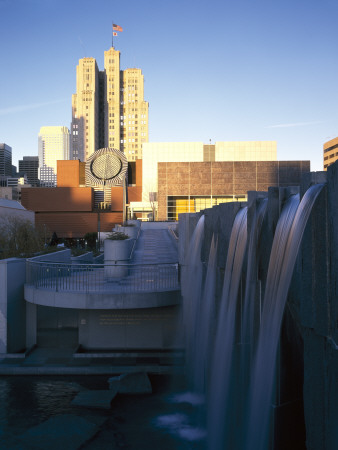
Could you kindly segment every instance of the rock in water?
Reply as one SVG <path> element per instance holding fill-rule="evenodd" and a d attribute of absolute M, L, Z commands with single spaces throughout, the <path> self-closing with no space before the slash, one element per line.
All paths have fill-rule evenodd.
<path fill-rule="evenodd" d="M 108 380 L 109 388 L 114 390 L 118 384 L 118 393 L 123 394 L 148 394 L 152 393 L 152 387 L 149 378 L 147 374 L 143 372 L 137 372 L 131 373 L 123 374 L 117 377 L 113 377 Z"/>
<path fill-rule="evenodd" d="M 30 429 L 20 436 L 18 440 L 18 444 L 22 443 L 22 447 L 18 448 L 26 448 L 40 450 L 57 450 L 61 449 L 66 450 L 73 450 L 77 449 L 96 434 L 98 430 L 98 426 L 83 418 L 70 414 L 63 415 L 52 417 L 46 421 Z"/>

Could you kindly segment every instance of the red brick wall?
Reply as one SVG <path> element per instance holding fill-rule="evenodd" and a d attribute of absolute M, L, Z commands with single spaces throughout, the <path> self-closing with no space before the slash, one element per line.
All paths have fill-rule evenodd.
<path fill-rule="evenodd" d="M 36 225 L 43 228 L 45 226 L 52 234 L 54 230 L 59 238 L 81 238 L 88 232 L 93 232 L 98 231 L 98 213 L 84 212 L 68 212 L 60 213 L 56 212 L 50 213 L 41 213 L 36 213 Z M 121 224 L 123 219 L 122 217 L 122 213 L 110 212 L 100 212 L 100 231 L 111 231 L 115 224 Z"/>
<path fill-rule="evenodd" d="M 43 211 L 92 211 L 93 205 L 93 190 L 89 187 L 58 187 L 56 188 L 23 188 L 21 192 L 22 197 L 21 200 L 22 204 L 25 208 L 36 212 Z"/>
<path fill-rule="evenodd" d="M 123 211 L 123 187 L 121 186 L 116 186 L 111 188 L 111 211 Z"/>
<path fill-rule="evenodd" d="M 79 187 L 80 169 L 80 160 L 57 160 L 57 187 Z"/>
<path fill-rule="evenodd" d="M 136 185 L 142 187 L 142 161 L 143 160 L 140 159 L 136 160 Z"/>
<path fill-rule="evenodd" d="M 246 195 L 248 190 L 267 191 L 269 186 L 292 186 L 300 184 L 302 174 L 310 171 L 310 161 L 237 161 L 233 162 L 169 162 L 158 163 L 158 220 L 167 220 L 167 196 L 207 196 Z"/>
<path fill-rule="evenodd" d="M 142 186 L 131 186 L 129 187 L 128 188 L 128 203 L 142 201 Z"/>

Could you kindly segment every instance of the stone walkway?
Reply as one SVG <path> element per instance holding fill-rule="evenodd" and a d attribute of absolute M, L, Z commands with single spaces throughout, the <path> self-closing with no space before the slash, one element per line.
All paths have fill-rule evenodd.
<path fill-rule="evenodd" d="M 178 250 L 177 245 L 170 233 L 168 229 L 141 229 L 140 234 L 135 247 L 132 262 L 134 264 L 149 264 L 172 263 L 178 263 Z"/>

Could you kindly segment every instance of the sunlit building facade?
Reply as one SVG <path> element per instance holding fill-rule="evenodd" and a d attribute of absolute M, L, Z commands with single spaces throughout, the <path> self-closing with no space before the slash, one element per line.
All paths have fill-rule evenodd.
<path fill-rule="evenodd" d="M 201 142 L 167 142 L 145 143 L 143 146 L 143 162 L 142 169 L 143 189 L 142 193 L 144 202 L 149 201 L 149 192 L 156 192 L 158 184 L 158 163 L 163 162 L 195 162 L 230 161 L 277 161 L 277 143 L 274 141 L 240 141 L 230 142 L 222 141 L 217 142 L 213 145 L 206 145 Z"/>
<path fill-rule="evenodd" d="M 251 190 L 260 191 L 265 191 L 271 186 L 286 186 L 299 185 L 303 173 L 310 170 L 310 161 L 277 161 L 277 145 L 275 141 L 246 141 L 242 142 L 217 142 L 213 145 L 205 145 L 201 142 L 146 143 L 143 147 L 142 180 L 142 203 L 130 203 L 131 213 L 142 213 L 144 218 L 155 212 L 155 217 L 159 220 L 177 220 L 179 213 L 192 212 L 197 212 L 221 203 L 247 200 L 247 192 Z"/>
<path fill-rule="evenodd" d="M 323 151 L 323 163 L 324 171 L 326 171 L 328 166 L 334 163 L 338 158 L 338 137 L 335 138 L 330 140 L 325 143 L 324 142 Z"/>
<path fill-rule="evenodd" d="M 95 58 L 84 58 L 80 60 L 77 69 L 77 84 L 76 93 L 72 97 L 72 114 L 70 159 L 85 161 L 97 150 L 101 148 L 113 148 L 123 151 L 128 161 L 134 161 L 142 158 L 142 144 L 148 141 L 148 103 L 144 101 L 144 80 L 141 69 L 132 69 L 120 70 L 120 52 L 112 48 L 104 52 L 104 71 L 99 71 Z"/>
<path fill-rule="evenodd" d="M 40 180 L 40 185 L 46 187 L 55 187 L 57 184 L 57 160 L 69 160 L 69 128 L 62 126 L 48 126 L 46 127 L 41 127 L 38 137 L 39 176 Z"/>

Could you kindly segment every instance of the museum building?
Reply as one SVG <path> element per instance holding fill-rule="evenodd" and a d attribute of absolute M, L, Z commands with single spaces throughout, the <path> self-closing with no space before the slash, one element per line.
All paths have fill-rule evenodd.
<path fill-rule="evenodd" d="M 272 141 L 247 142 L 217 142 L 213 145 L 205 145 L 199 142 L 165 143 L 145 143 L 143 147 L 143 160 L 128 161 L 123 152 L 116 149 L 105 148 L 98 150 L 84 163 L 78 160 L 58 161 L 57 188 L 26 188 L 22 190 L 22 203 L 24 207 L 36 213 L 36 224 L 47 228 L 61 238 L 82 238 L 85 233 L 97 231 L 109 232 L 116 224 L 120 224 L 127 218 L 146 220 L 173 221 L 178 220 L 178 213 L 197 212 L 221 203 L 247 200 L 247 191 L 266 191 L 269 186 L 282 187 L 299 185 L 303 173 L 310 171 L 310 161 L 277 161 L 276 143 Z"/>

